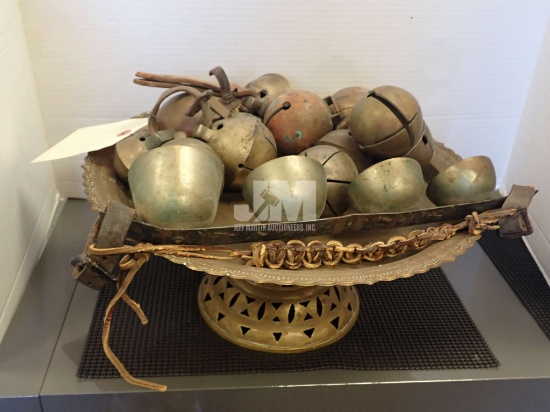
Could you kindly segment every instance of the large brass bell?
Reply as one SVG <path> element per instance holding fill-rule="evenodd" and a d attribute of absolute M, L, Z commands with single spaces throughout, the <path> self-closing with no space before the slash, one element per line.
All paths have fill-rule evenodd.
<path fill-rule="evenodd" d="M 424 129 L 424 123 L 420 107 L 414 96 L 405 90 L 394 86 L 381 86 L 370 91 L 356 103 L 350 115 L 349 128 L 354 138 L 368 155 L 384 159 L 403 156 L 411 150 L 422 136 Z"/>
<path fill-rule="evenodd" d="M 269 105 L 264 117 L 264 122 L 271 131 L 276 141 L 279 152 L 283 154 L 298 154 L 312 145 L 318 140 L 332 130 L 331 113 L 325 101 L 315 94 L 307 91 L 294 90 L 279 96 Z"/>
<path fill-rule="evenodd" d="M 338 91 L 331 96 L 326 97 L 325 101 L 329 106 L 332 113 L 332 121 L 335 129 L 343 129 L 348 127 L 349 123 L 349 119 L 352 110 L 358 100 L 368 93 L 369 89 L 362 87 L 348 87 Z"/>
<path fill-rule="evenodd" d="M 193 136 L 204 141 L 220 155 L 225 166 L 225 184 L 227 190 L 240 190 L 247 175 L 254 169 L 277 156 L 277 146 L 271 133 L 258 117 L 245 113 L 238 113 L 230 117 L 214 122 L 210 128 L 203 125 L 198 125 L 193 132 Z"/>
<path fill-rule="evenodd" d="M 285 156 L 270 161 L 258 167 L 247 176 L 242 190 L 243 196 L 257 220 L 270 222 L 314 220 L 320 217 L 325 207 L 327 195 L 327 179 L 325 169 L 318 161 L 302 156 Z"/>
<path fill-rule="evenodd" d="M 352 137 L 348 129 L 338 129 L 328 133 L 322 138 L 319 141 L 315 142 L 315 146 L 322 145 L 331 146 L 337 148 L 348 155 L 354 163 L 359 173 L 361 172 L 373 164 L 372 158 L 365 154 L 361 149 L 357 143 Z"/>
<path fill-rule="evenodd" d="M 494 192 L 496 185 L 496 173 L 492 162 L 487 156 L 475 156 L 463 160 L 454 164 L 437 175 L 428 186 L 426 194 L 432 202 L 438 206 L 449 205 L 487 200 L 491 198 Z"/>
<path fill-rule="evenodd" d="M 316 160 L 323 165 L 327 176 L 327 195 L 326 206 L 321 216 L 322 218 L 340 216 L 349 206 L 349 201 L 347 195 L 348 185 L 354 180 L 358 173 L 355 165 L 351 158 L 344 152 L 334 147 L 325 145 L 310 147 L 299 155 Z"/>
<path fill-rule="evenodd" d="M 417 160 L 402 157 L 385 160 L 370 167 L 358 175 L 349 186 L 348 193 L 352 208 L 360 212 L 369 213 L 402 212 L 416 209 L 419 204 L 425 200 L 424 182 L 421 168 Z"/>
<path fill-rule="evenodd" d="M 244 107 L 248 108 L 251 112 L 256 113 L 259 117 L 263 118 L 269 104 L 279 96 L 292 90 L 292 85 L 284 76 L 274 73 L 270 73 L 261 76 L 247 84 L 246 88 L 256 93 L 256 96 L 248 96 L 243 99 L 242 103 Z"/>
<path fill-rule="evenodd" d="M 148 151 L 136 159 L 130 168 L 128 178 L 134 204 L 138 219 L 144 222 L 164 228 L 186 229 L 208 227 L 214 220 L 223 186 L 223 163 L 217 154 L 213 151 L 200 148 L 178 145 L 159 147 Z"/>

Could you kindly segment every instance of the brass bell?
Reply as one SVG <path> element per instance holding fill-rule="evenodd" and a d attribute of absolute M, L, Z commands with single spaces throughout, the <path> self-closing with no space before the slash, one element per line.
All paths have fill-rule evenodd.
<path fill-rule="evenodd" d="M 362 87 L 348 87 L 338 91 L 331 96 L 326 97 L 325 101 L 329 106 L 332 113 L 332 117 L 333 127 L 336 129 L 343 129 L 348 127 L 349 123 L 349 119 L 352 110 L 358 100 L 368 93 L 369 89 Z"/>
<path fill-rule="evenodd" d="M 326 206 L 321 216 L 322 218 L 339 216 L 349 208 L 349 201 L 347 195 L 348 186 L 354 180 L 358 173 L 355 165 L 351 158 L 345 153 L 337 148 L 325 145 L 311 147 L 305 150 L 300 155 L 317 161 L 323 165 L 327 176 L 327 195 Z"/>
<path fill-rule="evenodd" d="M 459 161 L 437 175 L 428 186 L 426 193 L 429 199 L 438 206 L 459 204 L 486 200 L 491 199 L 496 187 L 496 174 L 492 161 L 487 156 L 475 156 Z"/>
<path fill-rule="evenodd" d="M 271 133 L 258 117 L 245 113 L 237 113 L 230 117 L 214 122 L 210 128 L 200 124 L 194 129 L 193 136 L 208 143 L 213 150 L 220 155 L 225 166 L 225 174 L 226 190 L 240 190 L 248 173 L 264 163 L 276 157 L 277 153 L 277 146 Z"/>
<path fill-rule="evenodd" d="M 423 130 L 421 134 L 421 137 L 409 151 L 405 153 L 403 157 L 409 157 L 414 159 L 418 161 L 424 169 L 424 166 L 429 165 L 434 153 L 435 147 L 433 137 L 430 130 L 425 122 L 423 122 Z"/>
<path fill-rule="evenodd" d="M 356 103 L 350 115 L 349 128 L 354 138 L 367 154 L 383 159 L 402 156 L 411 150 L 422 136 L 424 125 L 421 109 L 415 97 L 405 90 L 394 86 L 381 86 L 370 91 Z"/>
<path fill-rule="evenodd" d="M 138 157 L 148 150 L 145 144 L 148 134 L 149 136 L 148 128 L 145 126 L 131 135 L 116 143 L 115 148 L 115 152 L 113 158 L 113 165 L 115 172 L 120 179 L 125 182 L 128 180 L 128 171 L 131 165 L 135 160 Z"/>
<path fill-rule="evenodd" d="M 364 153 L 356 142 L 352 137 L 348 129 L 338 129 L 328 133 L 322 138 L 315 143 L 315 146 L 322 145 L 331 146 L 337 148 L 348 155 L 354 163 L 357 169 L 358 173 L 360 173 L 373 164 L 372 158 Z"/>
<path fill-rule="evenodd" d="M 177 131 L 181 131 L 189 135 L 191 134 L 194 127 L 200 123 L 202 115 L 199 111 L 191 116 L 187 114 L 194 104 L 196 99 L 194 96 L 186 93 L 175 95 L 170 97 L 160 108 L 157 115 L 158 126 L 159 130 L 170 129 Z"/>
<path fill-rule="evenodd" d="M 358 175 L 349 186 L 348 194 L 352 208 L 360 212 L 369 213 L 402 212 L 416 209 L 421 202 L 425 200 L 424 183 L 421 167 L 415 159 L 399 157 L 383 161 L 370 167 Z"/>
<path fill-rule="evenodd" d="M 247 176 L 242 190 L 243 196 L 253 213 L 252 220 L 256 219 L 263 222 L 270 222 L 312 220 L 319 218 L 323 212 L 326 203 L 327 191 L 327 181 L 325 169 L 318 161 L 302 156 L 285 156 L 270 161 L 258 167 Z"/>
<path fill-rule="evenodd" d="M 165 91 L 161 94 L 149 115 L 149 119 L 148 126 L 140 129 L 126 138 L 118 142 L 115 146 L 115 153 L 113 159 L 113 164 L 115 172 L 120 179 L 126 182 L 128 179 L 128 171 L 135 159 L 149 150 L 158 146 L 178 136 L 185 136 L 185 132 L 179 131 L 172 129 L 159 130 L 158 113 L 164 100 L 177 93 L 183 93 L 178 96 L 182 96 L 193 97 L 195 105 L 199 105 L 203 110 L 198 116 L 200 124 L 211 125 L 213 115 L 209 108 L 206 101 L 205 96 L 195 89 L 188 86 L 178 86 Z"/>
<path fill-rule="evenodd" d="M 186 229 L 208 227 L 214 220 L 223 186 L 223 163 L 215 152 L 199 148 L 179 145 L 157 147 L 146 152 L 136 159 L 130 168 L 128 178 L 134 204 L 138 218 L 142 221 L 162 228 Z"/>
<path fill-rule="evenodd" d="M 274 73 L 269 73 L 261 76 L 247 84 L 246 88 L 256 93 L 256 96 L 248 96 L 244 98 L 242 102 L 243 106 L 250 110 L 251 112 L 256 113 L 259 117 L 263 118 L 269 104 L 279 96 L 292 90 L 291 83 L 282 75 Z"/>
<path fill-rule="evenodd" d="M 264 117 L 264 122 L 272 133 L 276 141 L 279 152 L 283 154 L 298 154 L 312 145 L 318 140 L 332 130 L 331 113 L 325 101 L 312 92 L 294 90 L 277 97 L 269 106 Z"/>

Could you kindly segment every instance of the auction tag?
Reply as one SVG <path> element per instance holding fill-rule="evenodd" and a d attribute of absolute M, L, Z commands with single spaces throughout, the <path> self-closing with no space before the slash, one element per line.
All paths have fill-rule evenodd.
<path fill-rule="evenodd" d="M 48 161 L 65 158 L 92 151 L 98 150 L 115 144 L 119 141 L 130 135 L 139 129 L 147 125 L 148 118 L 136 118 L 117 122 L 82 128 L 77 130 L 33 160 L 32 163 L 39 162 Z"/>

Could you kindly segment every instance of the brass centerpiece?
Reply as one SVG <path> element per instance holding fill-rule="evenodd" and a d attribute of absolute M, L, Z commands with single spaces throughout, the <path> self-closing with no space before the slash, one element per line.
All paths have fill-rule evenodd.
<path fill-rule="evenodd" d="M 175 130 L 159 131 L 156 117 L 149 122 L 149 128 L 128 137 L 142 154 L 128 163 L 129 173 L 118 174 L 116 146 L 88 153 L 84 166 L 84 187 L 91 205 L 100 215 L 91 232 L 84 253 L 75 259 L 74 278 L 97 290 L 107 281 L 118 281 L 118 292 L 107 309 L 104 332 L 104 351 L 125 379 L 135 384 L 159 390 L 167 388 L 131 377 L 109 347 L 108 336 L 112 311 L 119 298 L 129 304 L 145 324 L 147 316 L 126 293 L 127 286 L 152 254 L 205 273 L 198 292 L 198 306 L 207 325 L 223 338 L 249 349 L 280 353 L 294 353 L 316 349 L 338 341 L 352 328 L 359 314 L 359 299 L 354 285 L 406 278 L 450 262 L 475 244 L 485 230 L 500 228 L 503 235 L 522 236 L 532 232 L 526 211 L 535 190 L 528 187 L 516 187 L 506 199 L 496 192 L 490 176 L 467 192 L 468 163 L 431 136 L 415 98 L 403 89 L 386 86 L 366 91 L 353 109 L 345 107 L 351 131 L 341 129 L 332 132 L 330 110 L 326 102 L 308 92 L 293 92 L 284 78 L 271 74 L 250 83 L 250 89 L 230 85 L 222 69 L 213 70 L 220 83 L 220 87 L 185 77 L 141 74 L 135 83 L 158 87 L 178 87 L 196 101 L 185 103 L 186 116 L 195 116 L 202 106 L 204 119 L 193 127 L 193 133 L 209 145 Z M 289 206 L 300 189 L 299 181 L 315 181 L 313 216 L 304 205 L 294 214 Z M 259 191 L 255 182 L 289 182 L 288 199 L 268 186 Z M 445 181 L 459 175 L 461 182 L 448 201 Z M 335 202 L 347 192 L 348 198 L 319 219 L 327 202 Z M 190 212 L 170 214 L 164 207 L 178 202 Z M 374 127 L 367 113 L 372 110 L 376 120 L 389 123 Z M 147 162 L 147 156 L 157 160 L 165 156 L 169 161 L 164 165 Z M 309 127 L 318 116 L 323 119 L 321 130 Z M 290 155 L 273 159 L 275 146 Z M 374 165 L 361 148 L 371 155 L 383 156 L 389 160 L 374 159 Z M 242 137 L 246 145 L 231 145 L 230 140 Z M 265 126 L 252 115 L 265 112 Z M 155 185 L 164 188 L 166 199 L 159 198 Z M 474 174 L 487 167 L 473 161 Z M 336 185 L 337 196 L 326 190 L 330 184 Z M 167 225 L 155 216 L 160 215 L 169 217 Z M 217 202 L 224 175 L 226 186 Z M 147 145 L 136 144 L 136 137 L 145 139 Z M 197 187 L 190 187 L 196 174 Z M 161 182 L 164 176 L 173 176 L 166 182 Z M 159 102 L 172 93 L 165 92 Z M 267 96 L 272 104 L 264 106 Z M 115 276 L 117 264 L 122 270 Z M 242 186 L 242 194 L 234 191 Z"/>

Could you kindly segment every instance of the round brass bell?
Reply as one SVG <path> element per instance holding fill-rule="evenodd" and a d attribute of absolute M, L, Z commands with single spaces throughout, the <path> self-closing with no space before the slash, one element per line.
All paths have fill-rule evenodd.
<path fill-rule="evenodd" d="M 332 113 L 332 117 L 333 127 L 336 129 L 343 129 L 348 127 L 349 123 L 349 119 L 352 110 L 358 100 L 368 93 L 369 89 L 362 87 L 348 87 L 338 91 L 331 96 L 326 97 L 325 100 L 329 107 Z"/>
<path fill-rule="evenodd" d="M 271 131 L 276 141 L 279 152 L 283 154 L 298 154 L 312 145 L 318 140 L 332 130 L 331 113 L 325 101 L 315 94 L 307 91 L 294 90 L 279 96 L 269 105 L 264 117 L 264 122 Z"/>
<path fill-rule="evenodd" d="M 271 133 L 258 117 L 245 113 L 238 113 L 226 119 L 215 121 L 210 128 L 200 124 L 194 129 L 193 136 L 206 142 L 215 152 L 219 154 L 225 166 L 225 174 L 226 190 L 240 190 L 247 175 L 254 169 L 277 156 L 277 146 Z"/>
<path fill-rule="evenodd" d="M 149 133 L 147 127 L 143 127 L 131 135 L 116 143 L 115 148 L 115 153 L 113 159 L 113 165 L 115 172 L 120 179 L 126 182 L 128 179 L 128 171 L 134 160 L 148 150 L 146 146 L 145 142 Z"/>
<path fill-rule="evenodd" d="M 327 195 L 327 179 L 325 169 L 318 161 L 302 156 L 285 156 L 267 162 L 253 170 L 247 177 L 242 188 L 243 197 L 257 220 L 267 222 L 314 220 L 320 217 L 325 207 Z"/>
<path fill-rule="evenodd" d="M 256 96 L 248 96 L 243 99 L 242 103 L 244 107 L 248 108 L 251 112 L 256 113 L 259 117 L 263 118 L 268 107 L 277 97 L 292 90 L 292 85 L 284 76 L 274 73 L 269 73 L 261 76 L 249 83 L 246 88 L 256 93 Z"/>
<path fill-rule="evenodd" d="M 337 148 L 325 145 L 311 147 L 299 154 L 313 160 L 316 160 L 323 165 L 327 176 L 327 193 L 326 206 L 320 218 L 340 216 L 349 207 L 349 201 L 347 195 L 348 185 L 354 180 L 358 173 L 355 165 L 351 158 L 345 153 Z"/>
<path fill-rule="evenodd" d="M 431 201 L 438 206 L 449 205 L 481 201 L 491 199 L 496 187 L 496 174 L 492 161 L 487 156 L 476 156 L 468 158 L 456 163 L 440 173 L 434 178 L 428 186 L 426 194 Z"/>
<path fill-rule="evenodd" d="M 185 93 L 172 96 L 163 103 L 159 110 L 157 115 L 158 127 L 159 130 L 169 129 L 186 133 L 187 135 L 191 135 L 193 128 L 201 122 L 202 113 L 198 112 L 191 116 L 187 114 L 189 110 L 195 103 L 196 97 L 188 93 Z"/>
<path fill-rule="evenodd" d="M 424 125 L 423 119 L 419 104 L 412 94 L 403 89 L 393 86 L 381 86 L 370 91 L 356 103 L 350 116 L 349 127 L 353 137 L 368 155 L 384 159 L 395 157 L 399 157 L 410 151 L 422 136 Z"/>
<path fill-rule="evenodd" d="M 331 146 L 337 148 L 348 155 L 352 160 L 356 166 L 358 173 L 360 173 L 373 164 L 372 159 L 366 155 L 352 137 L 348 129 L 339 129 L 330 132 L 315 143 L 315 146 L 322 145 Z"/>
<path fill-rule="evenodd" d="M 200 285 L 198 295 L 198 304 L 200 312 L 207 325 L 221 337 L 237 345 L 253 350 L 276 353 L 296 353 L 317 349 L 334 343 L 346 335 L 353 328 L 359 313 L 359 298 L 354 286 L 309 287 L 263 284 L 220 276 L 206 275 Z"/>
<path fill-rule="evenodd" d="M 407 157 L 412 158 L 419 162 L 421 166 L 428 165 L 433 157 L 434 151 L 434 142 L 433 137 L 426 123 L 424 121 L 422 136 L 415 144 L 403 157 Z"/>
<path fill-rule="evenodd" d="M 136 159 L 130 168 L 128 178 L 134 204 L 138 219 L 146 223 L 165 228 L 183 229 L 208 227 L 214 219 L 223 185 L 223 163 L 215 152 L 195 147 L 174 145 L 159 147 L 148 151 Z"/>
<path fill-rule="evenodd" d="M 419 204 L 425 199 L 423 175 L 420 165 L 416 160 L 408 158 L 392 158 L 373 165 L 358 175 L 350 185 L 348 190 L 348 194 L 352 208 L 360 212 L 369 213 L 402 212 L 416 209 Z"/>

